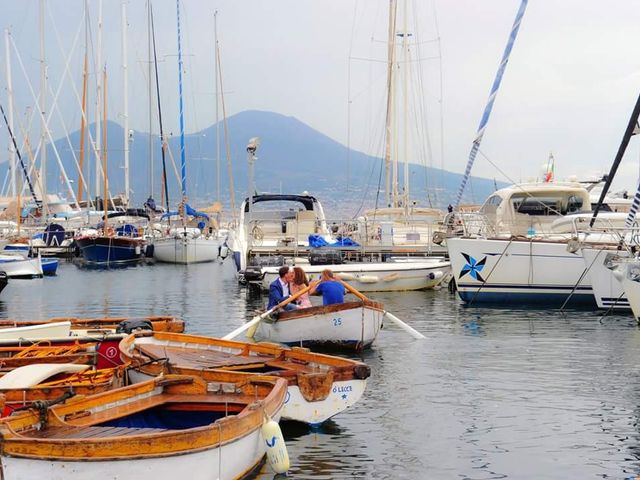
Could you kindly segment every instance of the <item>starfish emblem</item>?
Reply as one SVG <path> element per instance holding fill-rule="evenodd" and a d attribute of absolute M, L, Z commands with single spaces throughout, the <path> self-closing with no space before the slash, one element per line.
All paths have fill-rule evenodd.
<path fill-rule="evenodd" d="M 472 278 L 481 282 L 485 281 L 480 274 L 484 267 L 486 262 L 486 255 L 482 260 L 478 261 L 474 258 L 467 254 L 463 253 L 462 254 L 467 263 L 464 266 L 460 272 L 459 278 L 461 278 L 468 273 Z"/>

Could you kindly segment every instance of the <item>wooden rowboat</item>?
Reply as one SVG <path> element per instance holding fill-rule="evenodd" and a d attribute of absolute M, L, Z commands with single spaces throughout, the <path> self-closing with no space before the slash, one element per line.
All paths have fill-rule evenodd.
<path fill-rule="evenodd" d="M 58 363 L 95 364 L 97 355 L 96 347 L 96 343 L 72 343 L 74 344 L 51 346 L 53 345 L 34 344 L 27 346 L 14 346 L 8 347 L 0 346 L 0 371 L 6 372 L 19 367 L 35 364 L 50 363 L 48 364 Z"/>
<path fill-rule="evenodd" d="M 286 380 L 270 377 L 248 376 L 226 372 L 207 372 L 206 378 L 172 375 L 164 376 L 142 383 L 70 401 L 63 404 L 35 409 L 0 420 L 2 447 L 0 455 L 4 480 L 31 479 L 64 480 L 117 479 L 136 479 L 173 480 L 187 476 L 190 480 L 230 479 L 243 478 L 262 462 L 268 443 L 262 438 L 261 429 L 267 417 L 278 418 L 286 393 Z"/>
<path fill-rule="evenodd" d="M 35 401 L 52 400 L 60 397 L 71 389 L 77 395 L 87 396 L 124 386 L 125 367 L 95 370 L 88 365 L 76 364 L 34 364 L 18 368 L 0 377 L 0 397 L 4 405 L 0 409 L 2 417 L 10 415 L 17 409 L 22 409 Z"/>
<path fill-rule="evenodd" d="M 257 344 L 190 335 L 158 332 L 154 334 L 144 332 L 128 336 L 119 344 L 123 361 L 130 364 L 129 377 L 132 382 L 145 380 L 169 372 L 182 374 L 197 375 L 204 371 L 219 369 L 265 374 L 285 378 L 288 383 L 288 392 L 281 418 L 313 424 L 321 423 L 356 403 L 364 392 L 371 369 L 362 362 L 338 357 L 313 353 L 301 348 L 289 348 L 274 344 L 262 343 Z"/>
<path fill-rule="evenodd" d="M 184 324 L 182 320 L 167 316 L 136 318 L 115 317 L 95 318 L 55 318 L 47 320 L 29 321 L 0 320 L 0 341 L 0 347 L 21 347 L 34 345 L 43 346 L 55 346 L 73 344 L 91 343 L 96 344 L 95 351 L 95 365 L 97 369 L 112 368 L 122 364 L 117 346 L 121 340 L 133 331 L 143 330 L 156 331 L 179 332 L 184 331 Z M 45 331 L 53 332 L 48 327 L 55 327 L 57 334 L 45 335 Z M 3 336 L 1 334 L 4 330 L 8 333 Z M 37 334 L 33 331 L 42 332 Z"/>
<path fill-rule="evenodd" d="M 84 318 L 70 317 L 60 317 L 43 320 L 0 320 L 0 331 L 4 328 L 13 328 L 48 324 L 52 323 L 69 322 L 72 330 L 116 330 L 122 322 L 131 321 L 135 321 L 148 322 L 154 331 L 163 331 L 181 333 L 184 331 L 184 321 L 170 316 L 149 316 L 139 318 L 117 317 Z"/>
<path fill-rule="evenodd" d="M 256 338 L 288 345 L 304 346 L 314 348 L 337 350 L 350 350 L 361 351 L 371 346 L 382 326 L 382 320 L 384 313 L 384 307 L 382 303 L 366 300 L 362 301 L 351 302 L 279 312 L 276 316 L 269 317 L 260 323 L 256 332 Z"/>

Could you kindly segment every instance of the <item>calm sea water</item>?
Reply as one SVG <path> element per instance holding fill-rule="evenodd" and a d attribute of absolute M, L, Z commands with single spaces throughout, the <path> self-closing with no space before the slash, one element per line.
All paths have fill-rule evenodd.
<path fill-rule="evenodd" d="M 426 335 L 427 340 L 415 340 L 389 322 L 385 326 L 372 350 L 361 356 L 373 369 L 364 399 L 353 408 L 315 430 L 296 424 L 283 426 L 292 462 L 292 479 L 501 479 L 635 478 L 640 472 L 640 330 L 630 316 L 616 315 L 601 320 L 598 312 L 571 310 L 563 316 L 556 310 L 468 308 L 444 290 L 370 295 L 384 302 L 388 309 Z M 32 319 L 60 316 L 132 316 L 170 314 L 186 319 L 188 333 L 223 335 L 240 325 L 265 302 L 261 297 L 237 285 L 231 263 L 188 266 L 150 265 L 111 271 L 82 270 L 71 264 L 62 264 L 57 277 L 38 280 L 13 281 L 0 296 L 1 318 Z M 272 478 L 265 466 L 258 479 Z"/>

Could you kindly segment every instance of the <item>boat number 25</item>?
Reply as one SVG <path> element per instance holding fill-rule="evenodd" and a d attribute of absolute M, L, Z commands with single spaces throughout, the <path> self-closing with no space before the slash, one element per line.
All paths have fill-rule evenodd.
<path fill-rule="evenodd" d="M 333 325 L 336 326 L 340 326 L 342 325 L 342 321 L 341 317 L 336 317 L 338 318 L 333 318 Z"/>

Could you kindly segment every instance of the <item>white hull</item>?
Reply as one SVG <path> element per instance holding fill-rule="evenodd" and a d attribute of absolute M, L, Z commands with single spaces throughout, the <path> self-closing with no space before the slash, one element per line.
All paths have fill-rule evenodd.
<path fill-rule="evenodd" d="M 439 285 L 450 271 L 450 262 L 435 258 L 430 260 L 399 262 L 385 262 L 330 265 L 304 265 L 303 268 L 310 280 L 319 280 L 321 272 L 326 268 L 330 269 L 342 279 L 361 292 L 407 291 L 433 288 Z M 268 290 L 271 283 L 278 278 L 278 267 L 266 267 L 262 270 L 264 274 L 261 284 L 263 289 Z"/>
<path fill-rule="evenodd" d="M 376 309 L 361 306 L 344 310 L 317 314 L 273 322 L 266 320 L 260 322 L 256 332 L 256 338 L 263 340 L 291 345 L 317 345 L 360 350 L 371 345 L 375 339 L 382 325 L 383 312 Z"/>
<path fill-rule="evenodd" d="M 176 236 L 158 239 L 154 241 L 154 257 L 157 261 L 165 263 L 184 264 L 200 263 L 213 261 L 217 258 L 220 244 L 218 239 L 214 238 L 209 238 L 202 236 L 193 238 Z"/>
<path fill-rule="evenodd" d="M 43 276 L 41 261 L 39 257 L 33 258 L 27 258 L 20 255 L 12 255 L 2 254 L 0 257 L 0 271 L 4 271 L 9 278 L 34 278 Z"/>
<path fill-rule="evenodd" d="M 7 328 L 0 328 L 0 340 L 33 340 L 59 338 L 69 337 L 71 330 L 71 322 L 67 321 L 62 322 L 46 323 L 35 325 Z"/>
<path fill-rule="evenodd" d="M 598 308 L 605 309 L 611 309 L 627 311 L 631 309 L 622 285 L 618 278 L 613 273 L 613 265 L 607 266 L 615 256 L 624 263 L 625 259 L 619 257 L 626 254 L 622 251 L 616 251 L 585 247 L 581 249 L 585 268 L 587 268 L 594 295 Z"/>
<path fill-rule="evenodd" d="M 548 305 L 561 305 L 571 295 L 570 304 L 594 304 L 593 291 L 587 275 L 580 279 L 585 269 L 581 252 L 572 253 L 567 250 L 567 243 L 550 241 L 467 238 L 449 238 L 447 241 L 452 269 L 460 297 L 467 302 L 518 303 L 532 303 Z"/>
<path fill-rule="evenodd" d="M 241 477 L 262 459 L 265 453 L 264 441 L 261 437 L 261 433 L 258 429 L 245 436 L 219 448 L 213 448 L 202 451 L 179 454 L 154 458 L 135 458 L 136 452 L 131 452 L 131 456 L 125 459 L 104 461 L 93 461 L 86 459 L 75 461 L 57 461 L 33 458 L 17 458 L 2 455 L 3 480 L 31 480 L 35 479 L 58 480 L 138 480 L 143 479 L 164 480 L 173 480 L 186 477 L 190 480 L 210 480 L 214 479 L 229 480 Z"/>
<path fill-rule="evenodd" d="M 281 419 L 296 421 L 311 424 L 320 424 L 355 404 L 362 396 L 365 390 L 367 381 L 354 379 L 346 381 L 335 381 L 328 396 L 323 400 L 310 402 L 305 399 L 296 385 L 289 385 L 281 413 Z M 131 368 L 128 373 L 129 383 L 139 383 L 150 380 L 152 376 Z"/>
<path fill-rule="evenodd" d="M 636 261 L 623 264 L 618 267 L 616 271 L 616 275 L 620 280 L 634 317 L 636 320 L 640 321 L 640 264 L 636 259 Z"/>

